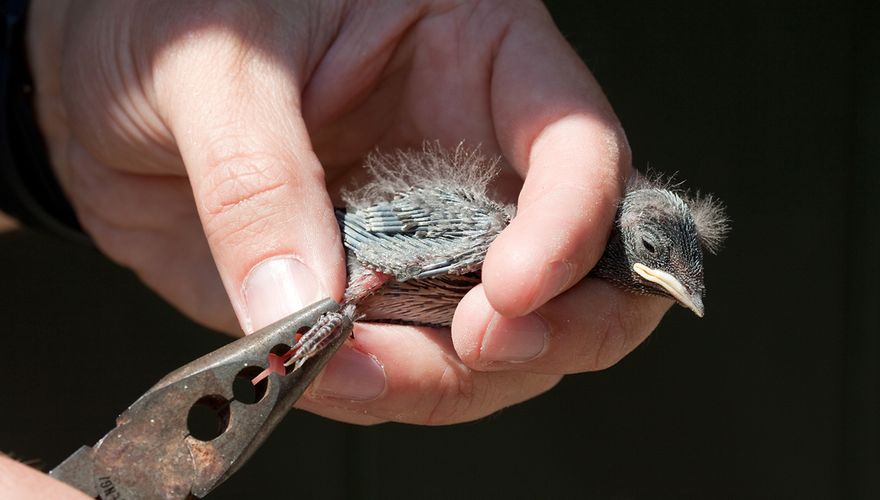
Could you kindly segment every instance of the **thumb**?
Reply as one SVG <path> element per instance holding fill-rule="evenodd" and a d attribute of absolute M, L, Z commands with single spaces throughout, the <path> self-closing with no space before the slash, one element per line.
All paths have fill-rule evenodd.
<path fill-rule="evenodd" d="M 182 51 L 175 53 L 175 62 L 164 73 L 168 86 L 156 85 L 158 102 L 165 104 L 165 119 L 173 133 L 189 175 L 203 228 L 226 290 L 244 331 L 250 333 L 328 295 L 340 299 L 345 284 L 344 254 L 333 209 L 325 184 L 323 169 L 313 151 L 299 108 L 299 87 L 285 70 L 267 62 L 242 61 L 240 51 L 229 50 L 226 64 L 216 49 L 209 51 Z"/>

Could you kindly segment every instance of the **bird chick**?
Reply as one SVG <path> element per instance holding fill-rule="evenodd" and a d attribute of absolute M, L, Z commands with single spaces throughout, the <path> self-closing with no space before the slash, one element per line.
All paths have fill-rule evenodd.
<path fill-rule="evenodd" d="M 460 299 L 480 281 L 480 270 L 488 248 L 515 215 L 515 207 L 492 200 L 487 190 L 500 162 L 461 145 L 449 151 L 434 143 L 427 143 L 421 151 L 369 155 L 365 165 L 375 178 L 370 184 L 342 196 L 347 206 L 336 213 L 347 255 L 348 279 L 342 313 L 352 319 L 448 327 Z M 726 235 L 727 225 L 721 205 L 711 197 L 690 197 L 666 184 L 638 175 L 628 183 L 606 251 L 591 273 L 628 291 L 670 297 L 702 318 L 704 312 L 703 249 L 715 253 Z M 331 323 L 339 321 L 340 313 L 335 313 L 300 338 L 284 365 L 300 364 L 329 341 Z"/>
<path fill-rule="evenodd" d="M 722 205 L 711 196 L 691 197 L 659 182 L 637 174 L 628 184 L 625 194 L 619 206 L 614 226 L 603 256 L 592 270 L 591 275 L 607 280 L 629 291 L 670 297 L 700 317 L 704 315 L 704 296 L 703 249 L 714 254 L 719 250 L 728 230 L 728 224 Z"/>

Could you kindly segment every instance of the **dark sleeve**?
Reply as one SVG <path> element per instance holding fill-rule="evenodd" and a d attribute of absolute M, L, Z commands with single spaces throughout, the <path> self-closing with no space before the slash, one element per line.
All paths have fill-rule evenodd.
<path fill-rule="evenodd" d="M 3 19 L 2 30 L 3 47 L 0 56 L 0 209 L 29 226 L 47 230 L 77 239 L 85 239 L 75 214 L 54 176 L 44 142 L 36 123 L 33 105 L 33 86 L 26 56 L 25 33 L 28 1 L 24 0 L 2 0 Z"/>

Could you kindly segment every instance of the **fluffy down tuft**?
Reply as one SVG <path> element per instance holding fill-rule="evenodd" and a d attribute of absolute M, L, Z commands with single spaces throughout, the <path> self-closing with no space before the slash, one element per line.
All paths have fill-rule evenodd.
<path fill-rule="evenodd" d="M 690 206 L 699 239 L 703 247 L 711 254 L 716 254 L 720 249 L 730 230 L 729 220 L 722 202 L 710 194 L 702 195 L 698 191 L 694 196 L 685 198 L 686 203 Z"/>
<path fill-rule="evenodd" d="M 481 199 L 488 199 L 488 187 L 498 172 L 500 157 L 487 157 L 477 148 L 471 148 L 460 143 L 453 149 L 445 149 L 437 142 L 424 142 L 421 150 L 399 150 L 392 153 L 375 152 L 370 154 L 365 161 L 364 167 L 371 172 L 373 179 L 367 185 L 351 191 L 343 191 L 342 196 L 343 200 L 348 208 L 358 209 L 370 206 L 379 202 L 388 201 L 415 187 L 446 190 L 451 187 L 467 189 L 470 196 Z"/>
<path fill-rule="evenodd" d="M 627 192 L 650 189 L 667 191 L 679 198 L 689 210 L 695 224 L 698 238 L 702 247 L 708 252 L 714 255 L 718 253 L 730 230 L 730 222 L 723 203 L 711 194 L 704 195 L 699 192 L 693 193 L 683 187 L 683 181 L 676 180 L 675 175 L 667 176 L 650 170 L 645 173 L 637 172 L 629 179 L 626 188 Z"/>

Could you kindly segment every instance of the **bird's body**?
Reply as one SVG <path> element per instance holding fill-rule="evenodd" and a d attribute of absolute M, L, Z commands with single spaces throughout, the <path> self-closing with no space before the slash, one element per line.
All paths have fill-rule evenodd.
<path fill-rule="evenodd" d="M 346 207 L 336 212 L 347 256 L 349 275 L 343 310 L 353 319 L 437 326 L 450 326 L 456 306 L 467 291 L 480 282 L 480 270 L 488 248 L 514 216 L 516 207 L 495 202 L 487 193 L 498 163 L 460 145 L 451 151 L 429 143 L 421 151 L 369 156 L 366 166 L 374 176 L 374 182 L 345 196 Z M 630 182 L 620 204 L 606 251 L 591 274 L 635 293 L 649 293 L 670 297 L 702 317 L 704 288 L 702 248 L 714 252 L 723 240 L 727 227 L 721 206 L 710 197 L 693 197 L 639 175 Z M 286 364 L 306 359 L 310 353 L 301 349 Z M 320 345 L 312 335 L 308 345 Z"/>
<path fill-rule="evenodd" d="M 346 194 L 347 209 L 336 212 L 347 254 L 349 278 L 345 301 L 358 304 L 358 309 L 364 320 L 446 326 L 450 325 L 455 307 L 467 291 L 480 282 L 479 270 L 490 245 L 507 225 L 514 214 L 516 208 L 493 201 L 487 192 L 489 182 L 494 175 L 494 164 L 478 153 L 461 147 L 449 152 L 436 146 L 426 146 L 422 152 L 370 157 L 367 166 L 373 172 L 375 180 L 365 188 Z"/>

